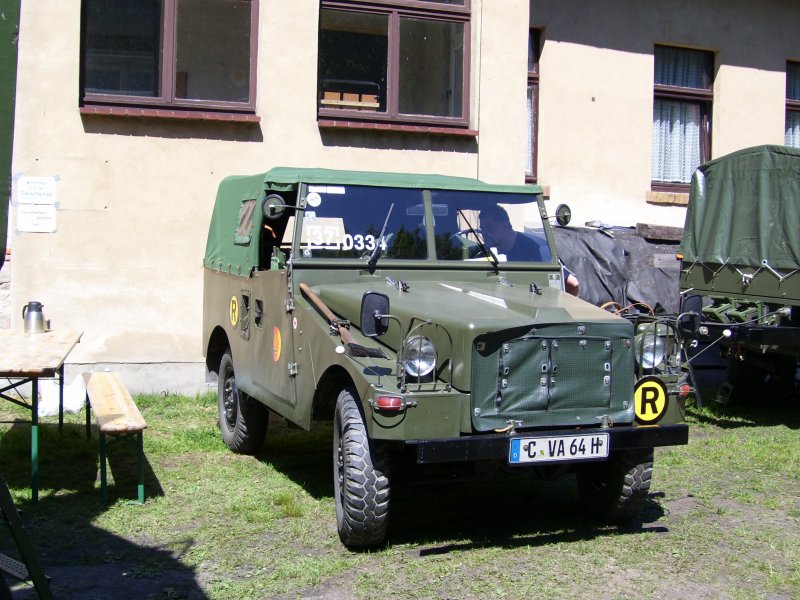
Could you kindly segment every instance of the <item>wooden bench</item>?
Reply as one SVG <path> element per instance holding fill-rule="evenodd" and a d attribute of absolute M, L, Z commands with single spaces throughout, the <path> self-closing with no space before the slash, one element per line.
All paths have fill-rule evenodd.
<path fill-rule="evenodd" d="M 137 448 L 138 462 L 138 503 L 144 503 L 144 465 L 143 432 L 147 425 L 133 399 L 121 380 L 118 374 L 109 372 L 83 373 L 86 390 L 86 431 L 87 439 L 91 439 L 91 427 L 89 413 L 90 406 L 95 416 L 99 432 L 99 446 L 101 477 L 101 492 L 103 502 L 107 502 L 106 436 L 110 435 L 117 439 L 134 439 Z"/>

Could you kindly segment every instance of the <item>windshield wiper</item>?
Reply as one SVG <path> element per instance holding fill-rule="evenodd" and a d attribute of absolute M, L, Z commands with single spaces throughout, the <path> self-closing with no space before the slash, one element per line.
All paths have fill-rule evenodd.
<path fill-rule="evenodd" d="M 394 207 L 394 203 L 392 203 L 389 208 L 382 228 L 374 249 L 372 250 L 367 264 L 370 270 L 370 274 L 374 273 L 384 242 L 384 235 L 391 215 Z"/>
<path fill-rule="evenodd" d="M 479 247 L 491 264 L 496 273 L 499 272 L 499 260 L 495 255 L 485 244 L 483 240 L 483 236 L 478 234 L 461 208 L 457 209 L 457 213 L 462 217 L 468 228 L 469 232 L 473 234 Z"/>

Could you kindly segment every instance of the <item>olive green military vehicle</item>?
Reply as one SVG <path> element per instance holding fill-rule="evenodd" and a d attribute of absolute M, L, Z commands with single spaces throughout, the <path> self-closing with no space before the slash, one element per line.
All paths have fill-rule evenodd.
<path fill-rule="evenodd" d="M 637 513 L 650 487 L 654 447 L 688 442 L 682 400 L 656 376 L 654 350 L 660 330 L 642 338 L 632 323 L 563 292 L 564 278 L 539 187 L 490 185 L 476 180 L 440 176 L 277 168 L 261 175 L 226 178 L 220 185 L 211 221 L 204 264 L 204 343 L 208 370 L 218 375 L 219 424 L 224 441 L 234 452 L 257 453 L 265 438 L 269 409 L 305 430 L 321 418 L 333 422 L 332 465 L 338 532 L 343 543 L 353 548 L 380 545 L 387 535 L 393 463 L 473 463 L 496 464 L 549 476 L 576 472 L 582 501 L 592 513 L 615 522 L 629 519 Z"/>
<path fill-rule="evenodd" d="M 697 312 L 698 318 L 685 334 L 703 346 L 718 345 L 730 362 L 729 375 L 734 385 L 726 390 L 729 395 L 739 388 L 738 397 L 765 393 L 764 384 L 771 383 L 776 394 L 796 395 L 796 377 L 800 352 L 800 149 L 780 146 L 759 146 L 738 151 L 702 165 L 693 176 L 684 232 L 679 251 L 681 258 L 680 290 L 684 297 L 683 310 Z"/>

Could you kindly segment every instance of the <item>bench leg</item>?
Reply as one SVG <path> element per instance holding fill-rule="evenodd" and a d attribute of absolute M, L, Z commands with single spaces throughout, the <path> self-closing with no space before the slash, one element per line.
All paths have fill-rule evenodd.
<path fill-rule="evenodd" d="M 138 470 L 138 486 L 137 490 L 138 494 L 138 502 L 143 505 L 145 500 L 144 483 L 144 459 L 143 436 L 143 432 L 138 432 L 137 437 Z"/>
<path fill-rule="evenodd" d="M 105 435 L 101 430 L 99 433 L 99 452 L 101 483 L 101 499 L 104 504 L 107 503 L 107 479 L 106 458 Z"/>

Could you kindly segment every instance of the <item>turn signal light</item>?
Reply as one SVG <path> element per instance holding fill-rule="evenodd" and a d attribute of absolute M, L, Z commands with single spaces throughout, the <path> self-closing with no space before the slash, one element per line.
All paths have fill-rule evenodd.
<path fill-rule="evenodd" d="M 682 384 L 679 388 L 679 397 L 682 399 L 686 399 L 690 393 L 694 392 L 694 388 L 687 384 Z"/>
<path fill-rule="evenodd" d="M 405 406 L 405 402 L 402 397 L 390 396 L 376 396 L 374 403 L 375 408 L 382 411 L 398 412 L 404 410 Z"/>

